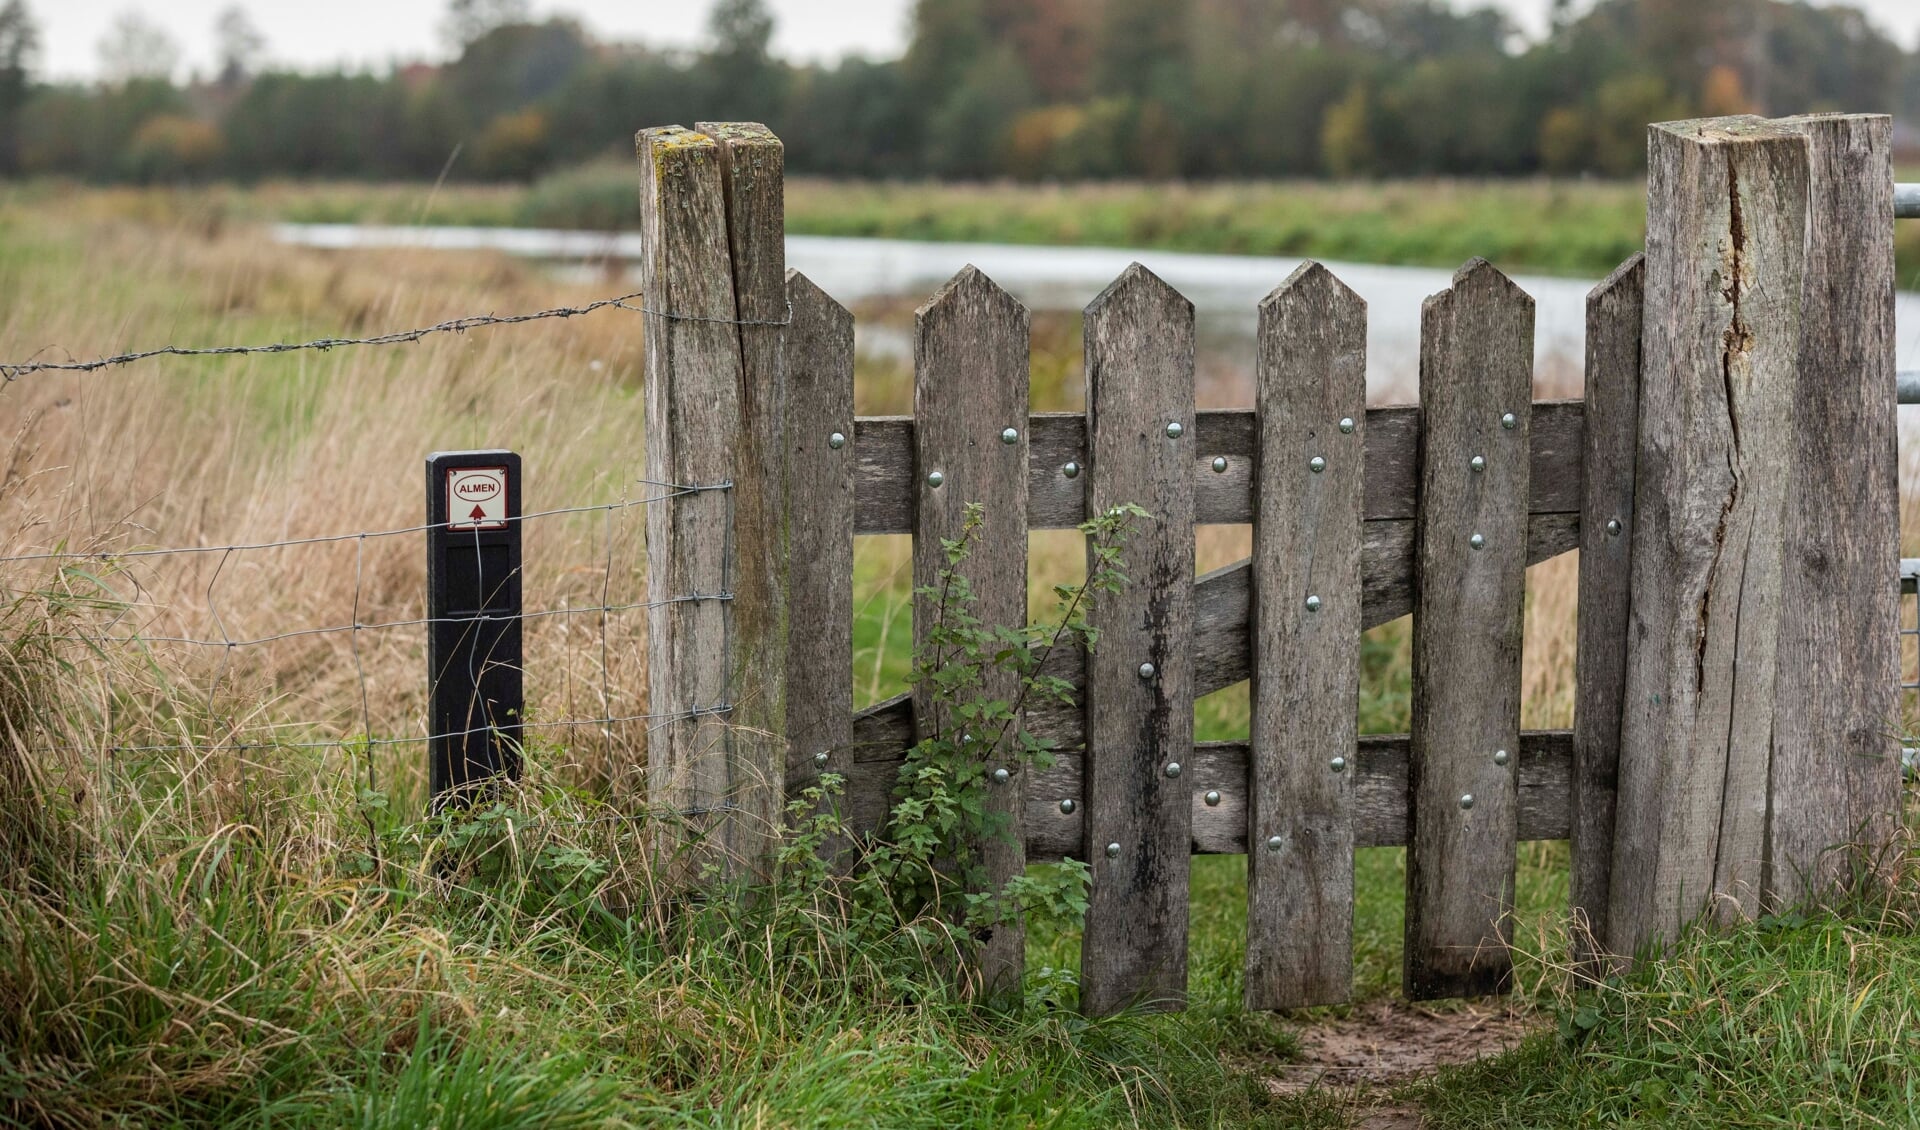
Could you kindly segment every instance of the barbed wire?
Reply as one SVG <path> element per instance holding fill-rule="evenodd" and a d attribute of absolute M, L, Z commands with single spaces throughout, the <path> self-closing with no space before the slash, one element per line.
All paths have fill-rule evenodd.
<path fill-rule="evenodd" d="M 82 361 L 26 361 L 0 364 L 0 377 L 10 384 L 22 376 L 40 372 L 92 372 L 161 357 L 211 357 L 280 354 L 303 351 L 329 351 L 340 348 L 410 344 L 438 334 L 459 334 L 481 328 L 518 325 L 544 320 L 577 318 L 610 308 L 677 321 L 733 325 L 782 327 L 792 324 L 792 310 L 789 302 L 786 317 L 779 320 L 729 318 L 664 311 L 632 303 L 645 295 L 643 290 L 595 301 L 576 307 L 559 307 L 527 313 L 507 315 L 480 314 L 451 319 L 428 326 L 357 338 L 330 337 L 298 342 L 202 347 L 161 346 Z"/>

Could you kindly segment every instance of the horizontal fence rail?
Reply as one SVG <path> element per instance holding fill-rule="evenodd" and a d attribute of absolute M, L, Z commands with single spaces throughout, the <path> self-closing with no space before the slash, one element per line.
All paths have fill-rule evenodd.
<path fill-rule="evenodd" d="M 1920 183 L 1901 183 L 1895 185 L 1895 215 L 1897 219 L 1920 219 Z"/>

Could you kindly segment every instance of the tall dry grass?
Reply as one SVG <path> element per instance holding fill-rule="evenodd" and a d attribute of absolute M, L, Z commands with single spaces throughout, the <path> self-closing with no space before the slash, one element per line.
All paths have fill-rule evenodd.
<path fill-rule="evenodd" d="M 0 496 L 0 542 L 9 554 L 259 544 L 416 527 L 424 520 L 423 456 L 436 450 L 505 446 L 525 453 L 527 511 L 640 500 L 660 492 L 641 483 L 640 317 L 614 310 L 596 316 L 430 339 L 416 345 L 235 359 L 165 360 L 91 374 L 36 373 L 0 393 L 0 434 L 8 445 Z M 0 321 L 0 352 L 12 357 L 106 354 L 127 346 L 222 344 L 375 333 L 481 311 L 515 312 L 589 300 L 598 291 L 555 283 L 536 268 L 499 258 L 369 254 L 339 258 L 271 246 L 258 231 L 98 215 L 94 206 L 12 208 L 6 266 L 14 299 Z M 424 616 L 423 538 L 411 533 L 260 550 L 114 559 L 85 565 L 128 608 L 91 626 L 102 637 L 247 641 L 295 631 L 410 621 Z M 205 704 L 208 723 L 232 742 L 423 735 L 424 626 L 317 633 L 238 649 L 148 642 L 147 678 L 161 701 Z M 535 723 L 644 713 L 644 611 L 609 615 L 603 652 L 600 608 L 647 598 L 640 541 L 644 506 L 532 520 L 526 527 L 526 596 L 529 610 L 583 610 L 526 624 L 529 711 Z M 640 754 L 638 724 L 563 730 L 586 775 L 603 777 Z M 121 744 L 177 742 L 177 718 L 138 718 L 141 696 L 116 687 Z M 79 665 L 72 682 L 107 715 L 109 665 Z M 9 586 L 34 589 L 53 574 L 50 561 L 6 565 Z M 382 759 L 419 764 L 419 747 L 399 746 Z"/>

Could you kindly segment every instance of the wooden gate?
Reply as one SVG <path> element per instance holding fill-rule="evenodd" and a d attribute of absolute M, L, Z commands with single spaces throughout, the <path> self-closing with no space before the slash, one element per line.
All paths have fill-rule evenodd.
<path fill-rule="evenodd" d="M 781 143 L 758 125 L 649 130 L 639 137 L 648 246 L 648 469 L 659 482 L 734 484 L 654 508 L 649 567 L 676 592 L 732 592 L 733 600 L 652 610 L 652 710 L 734 701 L 733 715 L 669 722 L 653 734 L 648 771 L 655 801 L 706 815 L 715 861 L 750 875 L 767 858 L 784 796 L 827 770 L 846 775 L 852 825 L 877 828 L 916 725 L 913 695 L 852 711 L 851 574 L 856 536 L 911 533 L 916 586 L 932 579 L 969 503 L 984 504 L 990 531 L 966 567 L 985 623 L 1025 624 L 1028 531 L 1074 527 L 1099 508 L 1136 502 L 1152 514 L 1126 545 L 1131 586 L 1098 609 L 1095 653 L 1056 656 L 1078 705 L 1033 707 L 1022 724 L 1060 750 L 1055 765 L 990 786 L 990 801 L 1020 832 L 987 860 L 996 881 L 1042 859 L 1087 859 L 1093 876 L 1081 976 L 1084 1008 L 1099 1014 L 1141 1002 L 1177 1007 L 1186 985 L 1188 859 L 1196 853 L 1249 856 L 1246 1005 L 1276 1009 L 1341 1001 L 1350 993 L 1354 848 L 1408 847 L 1404 990 L 1415 999 L 1500 992 L 1507 986 L 1517 840 L 1570 839 L 1583 960 L 1642 952 L 1703 912 L 1743 916 L 1830 890 L 1891 835 L 1899 794 L 1891 145 L 1886 117 L 1684 122 L 1652 127 L 1648 246 L 1589 297 L 1585 401 L 1532 401 L 1534 302 L 1491 264 L 1474 260 L 1423 307 L 1419 405 L 1365 406 L 1366 305 L 1322 265 L 1305 264 L 1259 305 L 1256 403 L 1245 410 L 1195 412 L 1193 306 L 1144 267 L 1132 266 L 1086 309 L 1086 413 L 1037 415 L 1028 410 L 1028 311 L 977 269 L 963 270 L 916 313 L 914 416 L 854 418 L 852 316 L 801 275 L 784 273 Z M 1527 565 L 1581 551 L 1577 724 L 1572 732 L 1520 730 L 1521 639 Z M 1413 615 L 1413 732 L 1394 738 L 1356 735 L 1360 632 Z M 1251 679 L 1251 741 L 1194 743 L 1194 698 Z M 1194 578 L 1195 525 L 1252 524 L 1252 558 Z M 981 959 L 989 981 L 1018 983 L 1024 939 L 1017 927 L 996 929 Z"/>

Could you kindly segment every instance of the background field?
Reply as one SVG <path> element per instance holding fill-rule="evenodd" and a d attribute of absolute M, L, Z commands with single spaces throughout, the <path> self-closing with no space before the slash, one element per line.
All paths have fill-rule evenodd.
<path fill-rule="evenodd" d="M 1601 278 L 1644 244 L 1645 190 L 1641 181 L 1597 179 L 1320 181 L 1021 185 L 1012 183 L 852 182 L 800 177 L 788 180 L 788 230 L 794 234 L 1137 248 L 1298 257 L 1449 268 L 1478 255 L 1509 271 Z M 639 223 L 635 175 L 629 162 L 611 160 L 557 172 L 524 186 L 269 182 L 258 186 L 90 192 L 102 207 L 164 218 L 468 225 L 631 231 Z M 1920 232 L 1905 224 L 1896 231 L 1901 276 L 1905 285 L 1920 286 Z M 58 182 L 42 182 L 30 194 L 70 196 Z"/>

